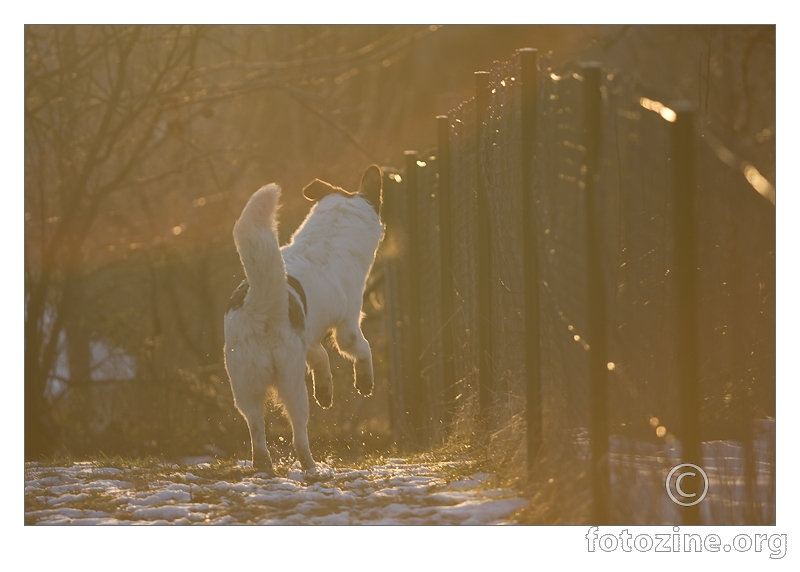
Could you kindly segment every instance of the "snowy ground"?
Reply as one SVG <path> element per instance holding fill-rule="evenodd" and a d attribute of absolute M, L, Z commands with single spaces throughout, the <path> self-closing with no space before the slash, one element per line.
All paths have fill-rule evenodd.
<path fill-rule="evenodd" d="M 62 467 L 33 463 L 25 465 L 25 524 L 312 524 L 335 525 L 343 524 L 418 525 L 460 524 L 479 525 L 508 523 L 527 503 L 518 491 L 490 487 L 489 474 L 471 472 L 466 461 L 413 463 L 396 457 L 367 468 L 347 468 L 320 463 L 314 475 L 283 465 L 280 478 L 269 478 L 263 473 L 254 473 L 245 462 L 212 464 L 201 459 L 186 459 L 182 465 L 152 463 L 148 467 L 81 462 Z M 703 443 L 703 469 L 709 477 L 708 495 L 699 506 L 704 524 L 764 524 L 775 523 L 774 420 L 757 423 L 751 454 L 752 463 L 744 462 L 747 455 L 739 442 L 717 441 Z M 680 442 L 660 446 L 611 436 L 609 462 L 612 510 L 616 521 L 646 525 L 681 522 L 680 508 L 666 495 L 665 477 L 681 460 Z M 588 460 L 588 431 L 577 434 L 578 451 Z M 744 469 L 753 467 L 749 477 Z"/>
<path fill-rule="evenodd" d="M 733 441 L 710 441 L 701 443 L 703 457 L 702 468 L 708 476 L 708 494 L 699 505 L 701 521 L 705 524 L 733 525 L 752 524 L 770 524 L 775 522 L 775 466 L 773 457 L 775 445 L 775 420 L 755 420 L 753 431 L 751 475 L 748 489 L 746 453 L 741 443 Z M 666 495 L 665 478 L 673 467 L 682 463 L 682 451 L 680 441 L 658 445 L 612 436 L 609 440 L 609 466 L 611 489 L 610 504 L 617 520 L 632 524 L 649 525 L 681 523 L 681 509 Z M 589 432 L 584 428 L 576 439 L 585 459 L 589 458 Z"/>
<path fill-rule="evenodd" d="M 455 463 L 410 463 L 402 459 L 390 459 L 369 469 L 335 468 L 321 464 L 314 476 L 289 468 L 287 478 L 266 478 L 266 474 L 252 473 L 242 464 L 221 476 L 210 463 L 164 466 L 153 469 L 104 467 L 92 462 L 80 462 L 64 468 L 28 463 L 25 469 L 25 524 L 119 525 L 124 524 L 271 524 L 277 525 L 310 524 L 334 525 L 371 524 L 381 525 L 502 524 L 527 502 L 514 491 L 486 488 L 487 473 L 453 478 Z"/>

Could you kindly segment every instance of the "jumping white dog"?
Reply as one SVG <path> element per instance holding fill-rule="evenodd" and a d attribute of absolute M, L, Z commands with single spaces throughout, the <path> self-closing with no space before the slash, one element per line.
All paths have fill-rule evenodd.
<path fill-rule="evenodd" d="M 355 385 L 361 395 L 370 396 L 373 388 L 373 370 L 371 350 L 361 331 L 362 299 L 366 281 L 385 229 L 379 217 L 382 198 L 382 171 L 373 164 L 363 174 L 359 193 L 351 193 L 317 179 L 303 189 L 304 197 L 316 203 L 288 245 L 279 248 L 275 215 L 281 190 L 277 184 L 265 185 L 251 196 L 233 230 L 233 236 L 247 277 L 233 294 L 224 320 L 225 361 L 236 406 L 246 419 L 250 430 L 253 467 L 274 475 L 270 454 L 266 444 L 264 407 L 268 392 L 272 393 L 285 412 L 292 426 L 294 449 L 304 471 L 315 469 L 307 434 L 309 402 L 304 378 L 306 363 L 313 374 L 315 400 L 325 409 L 332 405 L 332 377 L 328 355 L 322 343 L 331 329 L 339 352 L 354 361 Z"/>

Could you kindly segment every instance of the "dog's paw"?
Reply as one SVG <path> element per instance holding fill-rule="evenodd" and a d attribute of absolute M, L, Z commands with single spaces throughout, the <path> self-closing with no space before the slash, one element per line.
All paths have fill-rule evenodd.
<path fill-rule="evenodd" d="M 332 383 L 314 383 L 314 396 L 315 400 L 320 407 L 324 409 L 329 409 L 332 405 Z"/>
<path fill-rule="evenodd" d="M 363 396 L 368 397 L 372 395 L 374 385 L 373 374 L 373 370 L 371 362 L 365 360 L 363 361 L 356 361 L 354 366 L 355 386 L 359 393 Z"/>
<path fill-rule="evenodd" d="M 277 477 L 273 467 L 271 459 L 269 456 L 259 456 L 261 455 L 253 457 L 253 466 L 254 470 L 258 473 L 267 473 L 268 478 L 272 478 Z"/>

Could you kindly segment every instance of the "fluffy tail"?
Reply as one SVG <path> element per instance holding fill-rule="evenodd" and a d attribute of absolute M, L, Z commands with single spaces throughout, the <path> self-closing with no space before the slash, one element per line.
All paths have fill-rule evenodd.
<path fill-rule="evenodd" d="M 288 318 L 288 308 L 285 265 L 279 246 L 277 235 L 277 223 L 275 216 L 281 191 L 279 186 L 273 183 L 265 186 L 254 193 L 245 207 L 233 230 L 233 237 L 243 265 L 250 288 L 243 307 L 257 320 L 264 320 L 268 326 L 281 326 Z"/>

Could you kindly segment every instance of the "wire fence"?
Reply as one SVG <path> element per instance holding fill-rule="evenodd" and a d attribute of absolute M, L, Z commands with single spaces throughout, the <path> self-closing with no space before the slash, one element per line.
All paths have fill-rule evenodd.
<path fill-rule="evenodd" d="M 775 523 L 775 221 L 774 188 L 747 162 L 735 157 L 685 108 L 667 105 L 619 71 L 592 64 L 543 69 L 534 50 L 520 50 L 513 60 L 476 74 L 476 96 L 440 118 L 438 148 L 424 153 L 407 152 L 404 172 L 389 173 L 385 190 L 387 234 L 383 250 L 394 441 L 403 447 L 420 449 L 468 433 L 491 444 L 504 432 L 523 433 L 525 444 L 509 453 L 511 464 L 525 468 L 529 479 L 553 482 L 567 466 L 580 486 L 568 494 L 586 500 L 588 518 L 596 522 Z M 664 491 L 664 474 L 681 460 L 704 466 L 713 485 L 707 503 L 684 508 L 670 502 Z M 636 499 L 658 491 L 665 501 L 645 506 Z"/>

